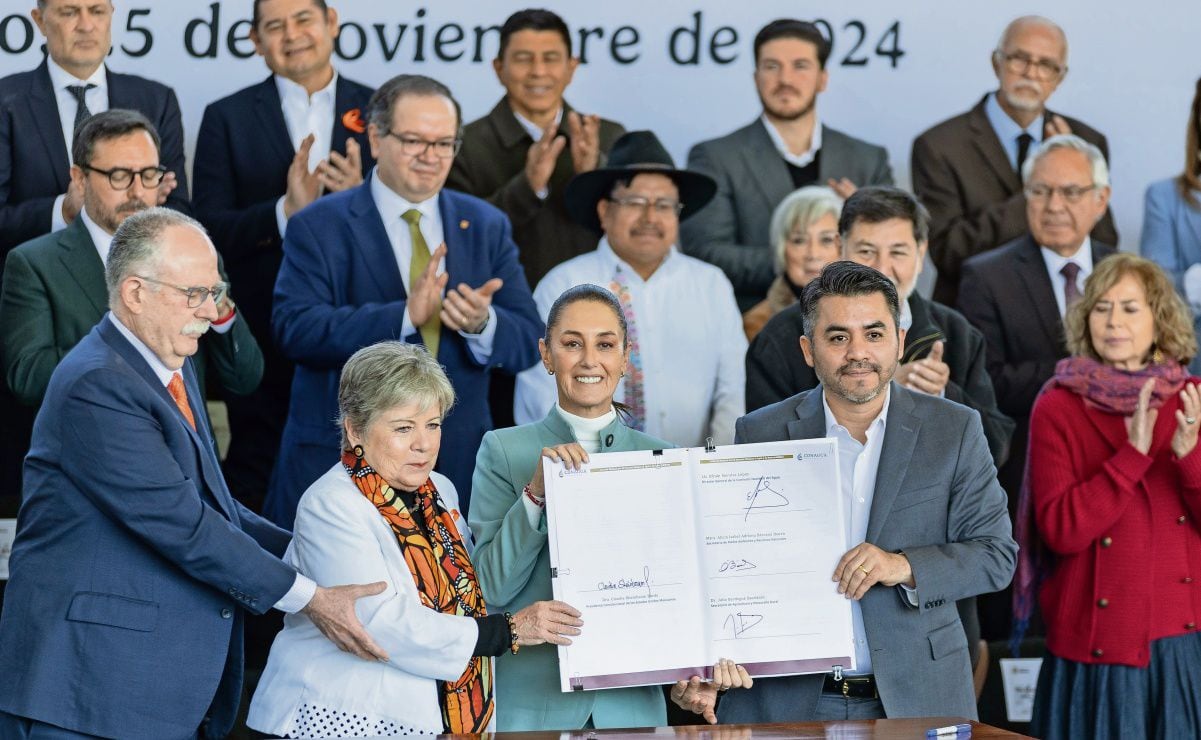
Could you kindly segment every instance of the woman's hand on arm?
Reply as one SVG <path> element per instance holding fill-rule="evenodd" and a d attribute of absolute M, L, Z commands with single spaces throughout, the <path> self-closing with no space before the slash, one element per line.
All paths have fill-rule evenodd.
<path fill-rule="evenodd" d="M 570 469 L 575 470 L 589 461 L 588 453 L 576 442 L 549 447 L 544 447 L 540 454 L 542 458 L 547 458 L 553 461 L 561 461 Z M 539 499 L 545 499 L 545 485 L 542 461 L 540 459 L 535 467 L 533 475 L 528 485 L 531 495 Z"/>

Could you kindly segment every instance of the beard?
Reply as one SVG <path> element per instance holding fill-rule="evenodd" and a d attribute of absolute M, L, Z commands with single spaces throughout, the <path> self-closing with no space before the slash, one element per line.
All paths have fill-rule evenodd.
<path fill-rule="evenodd" d="M 139 199 L 127 199 L 123 201 L 115 208 L 108 208 L 97 198 L 90 193 L 86 193 L 84 206 L 88 215 L 94 222 L 108 233 L 113 234 L 124 220 L 129 216 L 146 209 L 150 206 Z"/>
<path fill-rule="evenodd" d="M 855 361 L 844 364 L 831 374 L 827 368 L 815 367 L 815 371 L 822 386 L 841 398 L 853 404 L 859 405 L 868 403 L 879 397 L 894 376 L 899 360 L 894 360 L 889 367 L 866 361 Z M 869 370 L 877 374 L 878 382 L 874 387 L 861 390 L 852 389 L 843 384 L 842 379 L 843 374 L 850 371 L 860 371 Z"/>
<path fill-rule="evenodd" d="M 1040 112 L 1043 108 L 1042 90 L 1036 86 L 1028 83 L 1020 83 L 1011 90 L 1002 90 L 1001 94 L 1007 104 L 1014 109 L 1026 112 Z M 1023 91 L 1031 93 L 1032 97 L 1016 95 Z"/>
<path fill-rule="evenodd" d="M 817 95 L 815 94 L 806 101 L 802 102 L 798 110 L 794 110 L 788 109 L 773 105 L 770 100 L 761 94 L 760 97 L 762 107 L 769 117 L 777 120 L 790 122 L 798 120 L 811 114 L 815 108 Z M 789 88 L 795 91 L 795 88 Z"/>

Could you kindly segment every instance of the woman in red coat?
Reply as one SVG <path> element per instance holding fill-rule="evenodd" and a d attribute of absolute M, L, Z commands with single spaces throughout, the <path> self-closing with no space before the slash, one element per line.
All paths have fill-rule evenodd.
<path fill-rule="evenodd" d="M 1198 351 L 1190 314 L 1165 273 L 1151 261 L 1125 252 L 1102 261 L 1088 278 L 1082 298 L 1068 309 L 1064 327 L 1071 357 L 1062 361 L 1033 407 L 1024 509 L 1033 512 L 1038 541 L 1025 551 L 1046 554 L 1041 572 L 1025 579 L 1025 586 L 1042 581 L 1038 599 L 1047 628 L 1047 651 L 1037 686 L 1032 732 L 1041 738 L 1201 738 L 1201 562 L 1201 453 L 1196 452 L 1201 415 L 1201 393 L 1184 366 Z M 1019 572 L 1018 598 L 1024 584 Z"/>

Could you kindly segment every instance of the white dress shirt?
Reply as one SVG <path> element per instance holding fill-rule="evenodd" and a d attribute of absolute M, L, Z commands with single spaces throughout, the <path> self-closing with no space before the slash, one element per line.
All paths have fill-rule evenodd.
<path fill-rule="evenodd" d="M 371 194 L 382 221 L 395 257 L 402 282 L 407 296 L 412 290 L 409 272 L 413 248 L 409 224 L 403 218 L 403 214 L 412 209 L 418 210 L 422 214 L 418 226 L 431 254 L 445 241 L 443 225 L 437 196 L 420 203 L 413 203 L 394 192 L 379 179 L 377 171 L 373 170 L 370 177 Z M 481 334 L 471 334 L 464 331 L 459 331 L 475 359 L 482 364 L 487 364 L 491 356 L 497 324 L 495 309 L 489 305 L 487 323 Z M 401 329 L 401 337 L 407 337 L 417 331 L 406 309 Z M 439 275 L 446 271 L 444 256 L 438 263 L 437 271 Z"/>
<path fill-rule="evenodd" d="M 884 404 L 880 413 L 866 429 L 867 444 L 862 444 L 852 437 L 849 431 L 837 422 L 823 392 L 822 399 L 826 422 L 826 436 L 836 440 L 838 446 L 842 496 L 845 504 L 847 543 L 848 550 L 865 541 L 886 427 L 891 390 L 886 387 Z M 870 674 L 872 670 L 871 656 L 859 601 L 851 601 L 856 666 L 854 671 L 843 671 L 852 674 Z"/>
<path fill-rule="evenodd" d="M 277 74 L 274 78 L 281 103 L 281 108 L 293 150 L 298 151 L 303 139 L 311 133 L 314 137 L 314 143 L 310 150 L 308 166 L 311 173 L 322 160 L 328 159 L 332 146 L 332 134 L 334 126 L 336 91 L 338 75 L 335 71 L 328 85 L 309 96 L 305 87 Z M 277 201 L 275 210 L 278 229 L 282 238 L 286 229 L 287 217 L 284 211 L 285 194 Z"/>
<path fill-rule="evenodd" d="M 874 496 L 880 459 L 887 426 L 887 419 L 891 398 L 891 384 L 884 390 L 885 398 L 880 414 L 869 425 L 865 433 L 867 444 L 859 443 L 845 427 L 838 423 L 823 393 L 822 399 L 826 422 L 826 436 L 835 439 L 838 445 L 841 488 L 847 522 L 847 550 L 865 542 Z M 871 652 L 863 622 L 861 601 L 851 601 L 856 668 L 845 672 L 850 675 L 872 674 Z M 911 605 L 917 606 L 916 589 L 900 584 Z"/>
<path fill-rule="evenodd" d="M 797 167 L 803 168 L 810 165 L 822 147 L 822 125 L 815 111 L 814 116 L 814 128 L 811 136 L 810 147 L 807 151 L 800 154 L 793 154 L 782 136 L 764 113 L 761 117 L 762 122 L 775 147 L 783 159 Z"/>
<path fill-rule="evenodd" d="M 118 319 L 116 315 L 110 312 L 106 315 L 113 325 L 147 363 L 165 389 L 177 371 L 169 369 L 155 353 Z M 288 614 L 298 612 L 306 606 L 314 595 L 317 587 L 315 582 L 298 572 L 291 588 L 273 607 Z M 193 412 L 197 413 L 204 410 L 193 408 Z"/>
<path fill-rule="evenodd" d="M 1083 294 L 1085 280 L 1093 270 L 1093 261 L 1091 247 L 1091 238 L 1086 236 L 1078 250 L 1072 255 L 1065 257 L 1048 248 L 1040 246 L 1040 251 L 1047 269 L 1061 318 L 1066 314 L 1066 300 L 1065 293 L 1067 280 L 1059 271 L 1070 261 L 1077 264 L 1080 268 L 1077 278 L 1078 290 Z"/>
<path fill-rule="evenodd" d="M 710 435 L 716 444 L 729 444 L 733 440 L 735 420 L 745 412 L 745 355 L 747 343 L 730 283 L 720 269 L 679 252 L 674 245 L 656 271 L 645 281 L 614 253 L 606 238 L 602 238 L 596 250 L 576 257 L 552 269 L 534 290 L 534 300 L 544 321 L 552 304 L 566 289 L 586 282 L 609 288 L 617 269 L 627 273 L 637 331 L 644 381 L 643 393 L 646 411 L 646 433 L 680 446 L 701 446 Z M 518 375 L 514 411 L 518 425 L 543 419 L 557 400 L 557 387 L 540 363 Z M 625 379 L 616 387 L 615 400 L 625 398 Z"/>
<path fill-rule="evenodd" d="M 77 99 L 67 88 L 71 86 L 92 84 L 96 86 L 85 93 L 85 99 L 90 115 L 109 110 L 109 104 L 106 69 L 103 63 L 87 79 L 81 80 L 65 70 L 52 59 L 47 57 L 47 68 L 55 98 L 65 145 L 68 163 L 73 165 L 72 148 L 75 118 L 78 106 Z M 62 214 L 62 205 L 65 198 L 65 192 L 56 198 L 52 211 L 51 231 L 57 231 L 68 226 Z"/>

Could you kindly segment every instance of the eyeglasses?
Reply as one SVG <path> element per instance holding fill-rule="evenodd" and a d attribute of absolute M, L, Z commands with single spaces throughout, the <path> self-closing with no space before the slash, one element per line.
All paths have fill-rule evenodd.
<path fill-rule="evenodd" d="M 140 275 L 134 276 L 148 282 L 178 290 L 187 297 L 187 307 L 192 308 L 200 308 L 211 295 L 215 304 L 220 304 L 227 294 L 230 286 L 226 283 L 220 283 L 211 287 L 186 287 L 164 282 L 148 277 Z"/>
<path fill-rule="evenodd" d="M 1077 185 L 1071 185 L 1056 187 L 1038 184 L 1025 187 L 1024 192 L 1027 198 L 1031 200 L 1049 202 L 1056 192 L 1068 203 L 1077 203 L 1088 193 L 1096 189 L 1096 185 L 1081 186 Z"/>
<path fill-rule="evenodd" d="M 1006 69 L 1013 74 L 1024 74 L 1033 65 L 1035 72 L 1035 78 L 1041 80 L 1050 80 L 1058 77 L 1064 72 L 1064 67 L 1057 63 L 1046 59 L 1035 59 L 1024 53 L 1014 52 L 1002 56 Z"/>
<path fill-rule="evenodd" d="M 132 185 L 135 174 L 139 176 L 143 187 L 150 188 L 157 187 L 162 180 L 167 171 L 167 167 L 161 166 L 147 167 L 137 171 L 126 168 L 114 168 L 107 170 L 96 168 L 89 165 L 78 165 L 83 169 L 107 176 L 109 183 L 114 190 L 121 191 L 129 189 Z"/>
<path fill-rule="evenodd" d="M 383 135 L 395 138 L 400 144 L 402 153 L 408 156 L 417 157 L 423 156 L 432 147 L 435 156 L 441 159 L 451 159 L 461 150 L 462 139 L 443 139 L 435 141 L 428 140 L 408 135 L 398 134 L 388 131 Z"/>
<path fill-rule="evenodd" d="M 647 211 L 653 209 L 656 214 L 663 216 L 673 215 L 678 216 L 684 208 L 684 204 L 675 200 L 663 198 L 652 201 L 642 196 L 624 196 L 624 197 L 608 199 L 619 206 L 634 210 Z"/>

